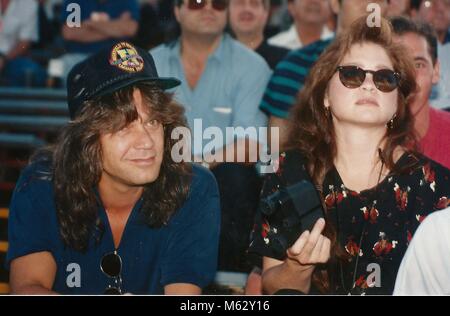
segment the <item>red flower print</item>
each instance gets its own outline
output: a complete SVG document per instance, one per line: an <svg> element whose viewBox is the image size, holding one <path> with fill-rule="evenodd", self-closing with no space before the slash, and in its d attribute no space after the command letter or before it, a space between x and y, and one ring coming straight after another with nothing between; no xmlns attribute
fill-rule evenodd
<svg viewBox="0 0 450 316"><path fill-rule="evenodd" d="M364 208L361 208L365 221L370 220L371 225L372 224L376 223L377 219L379 215L379 211L374 207L371 208L369 212L367 207L362 207Z"/></svg>
<svg viewBox="0 0 450 316"><path fill-rule="evenodd" d="M395 183L394 188L395 195L398 208L403 211L406 209L408 202L408 193L409 189L408 187L406 191L402 191L397 183Z"/></svg>
<svg viewBox="0 0 450 316"><path fill-rule="evenodd" d="M398 241L394 241L390 242L387 240L384 232L380 232L380 240L374 245L373 250L376 256L386 255L390 253L395 247Z"/></svg>
<svg viewBox="0 0 450 316"><path fill-rule="evenodd" d="M363 255L362 251L358 245L351 239L350 238L347 244L346 243L345 250L352 256L361 256Z"/></svg>
<svg viewBox="0 0 450 316"><path fill-rule="evenodd" d="M441 197L435 206L436 209L443 209L447 208L450 204L450 199L447 197Z"/></svg>
<svg viewBox="0 0 450 316"><path fill-rule="evenodd" d="M416 218L419 223L421 223L425 220L426 216L427 215L424 215L416 214Z"/></svg>

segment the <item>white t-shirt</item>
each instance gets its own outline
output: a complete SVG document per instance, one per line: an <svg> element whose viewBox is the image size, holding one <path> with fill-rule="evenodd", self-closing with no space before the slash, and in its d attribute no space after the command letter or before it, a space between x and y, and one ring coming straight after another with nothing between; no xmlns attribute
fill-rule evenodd
<svg viewBox="0 0 450 316"><path fill-rule="evenodd" d="M450 295L450 208L433 213L426 218L418 228L414 236L402 261L397 277L394 291L394 295Z"/></svg>
<svg viewBox="0 0 450 316"><path fill-rule="evenodd" d="M281 32L268 39L268 43L271 45L283 47L291 50L300 48L304 46L299 37L294 23L288 30ZM321 37L322 40L330 38L334 36L334 33L325 26L322 32Z"/></svg>
<svg viewBox="0 0 450 316"><path fill-rule="evenodd" d="M1 26L0 31L0 53L6 54L21 40L38 41L38 4L36 0L11 0L5 12L0 6L0 22Z"/></svg>

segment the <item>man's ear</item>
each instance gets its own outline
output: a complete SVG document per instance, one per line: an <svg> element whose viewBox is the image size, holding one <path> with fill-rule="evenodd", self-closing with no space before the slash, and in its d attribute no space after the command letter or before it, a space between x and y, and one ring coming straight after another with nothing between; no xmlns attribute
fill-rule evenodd
<svg viewBox="0 0 450 316"><path fill-rule="evenodd" d="M432 82L434 85L438 83L440 79L440 64L439 60L436 60L435 65L433 67L433 71Z"/></svg>
<svg viewBox="0 0 450 316"><path fill-rule="evenodd" d="M330 6L333 13L337 15L339 14L340 9L340 5L339 0L331 0L330 2Z"/></svg>
<svg viewBox="0 0 450 316"><path fill-rule="evenodd" d="M291 0L293 1L288 1L287 5L288 11L291 17L295 20L296 13L295 8L295 0Z"/></svg>
<svg viewBox="0 0 450 316"><path fill-rule="evenodd" d="M177 22L180 23L179 18L179 10L180 10L178 5L174 5L174 15L175 17Z"/></svg>

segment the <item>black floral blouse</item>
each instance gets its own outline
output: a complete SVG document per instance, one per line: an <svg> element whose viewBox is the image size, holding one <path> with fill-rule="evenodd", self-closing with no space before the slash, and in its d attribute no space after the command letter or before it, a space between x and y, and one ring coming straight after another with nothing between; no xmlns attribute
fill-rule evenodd
<svg viewBox="0 0 450 316"><path fill-rule="evenodd" d="M332 294L392 294L398 269L410 241L419 224L433 211L444 209L450 205L450 170L425 157L404 153L396 163L397 170L404 169L402 173L388 175L374 188L359 192L353 191L345 187L336 169L331 170L326 176L323 187L323 196L327 211L327 219L335 227L340 245L348 254L348 262L335 263L331 271L336 271L330 276L332 287ZM281 185L289 185L288 175L296 162L288 158L295 155L289 152L281 154L278 161L279 167L277 173L267 175L261 196L266 196L278 190ZM249 251L263 256L272 257L268 233L271 229L268 221L262 213L258 213L252 235Z"/></svg>

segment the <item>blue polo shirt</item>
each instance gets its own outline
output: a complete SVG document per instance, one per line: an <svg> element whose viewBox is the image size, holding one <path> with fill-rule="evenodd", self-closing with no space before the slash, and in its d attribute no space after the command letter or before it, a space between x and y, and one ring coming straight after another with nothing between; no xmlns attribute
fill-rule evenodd
<svg viewBox="0 0 450 316"><path fill-rule="evenodd" d="M304 85L309 71L322 53L333 39L319 40L307 46L290 52L283 60L279 62L267 86L259 108L270 115L282 118L287 118L291 109L295 102L297 95Z"/></svg>
<svg viewBox="0 0 450 316"><path fill-rule="evenodd" d="M168 225L157 229L151 228L143 222L139 210L143 200L138 201L134 207L126 225L120 244L117 250L122 259L122 291L135 294L163 294L164 285L176 283L189 283L204 287L212 281L216 272L220 221L220 205L217 184L212 173L202 167L194 165L192 180L188 197L183 206L171 218ZM114 284L100 269L100 262L104 254L113 252L115 248L107 216L103 206L99 206L98 214L105 227L102 238L96 242L95 235L91 238L87 252L82 253L64 246L59 231L59 226L55 208L52 184L48 171L48 164L34 162L23 171L15 189L10 206L9 225L9 247L6 260L7 269L13 259L37 252L47 251L51 253L57 265L56 277L52 289L60 294L102 294L107 287ZM79 271L79 288L74 280L75 271Z"/></svg>
<svg viewBox="0 0 450 316"><path fill-rule="evenodd" d="M108 14L112 20L117 19L125 12L129 12L133 20L139 21L140 13L139 2L136 0L101 0L103 1L95 0L65 0L62 7L62 14L61 19L62 23L66 23L67 17L73 13L71 11L67 11L68 5L73 3L80 5L81 15L80 19L81 23L85 20L89 19L93 12L103 12ZM65 46L68 53L78 53L89 54L94 53L104 48L111 47L116 42L128 39L124 38L113 38L111 39L89 43L83 43L71 41L66 41Z"/></svg>
<svg viewBox="0 0 450 316"><path fill-rule="evenodd" d="M190 87L186 79L181 60L181 47L179 39L169 44L163 44L149 51L153 57L159 75L179 78L182 84L174 89L175 99L185 108L188 124L194 131L193 137L200 136L198 143L202 143L202 134L195 134L196 130L203 130L209 127L217 127L225 136L227 127L241 127L245 128L252 127L257 128L267 126L267 116L258 107L266 85L272 72L263 58L234 39L228 34L224 34L218 47L209 57L202 75L194 89ZM202 126L193 124L195 119L201 119ZM193 151L195 155L200 153L194 146ZM208 141L203 141L203 146Z"/></svg>

